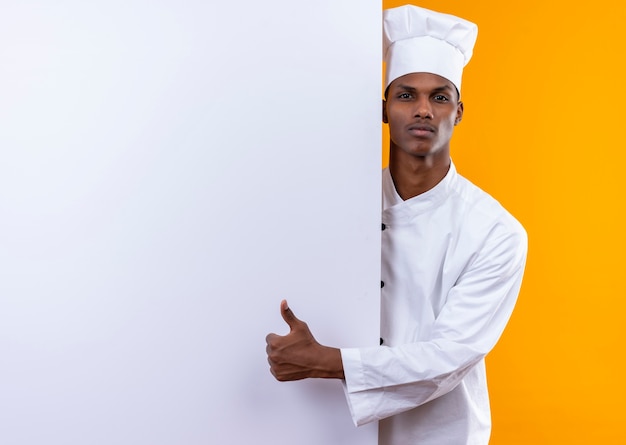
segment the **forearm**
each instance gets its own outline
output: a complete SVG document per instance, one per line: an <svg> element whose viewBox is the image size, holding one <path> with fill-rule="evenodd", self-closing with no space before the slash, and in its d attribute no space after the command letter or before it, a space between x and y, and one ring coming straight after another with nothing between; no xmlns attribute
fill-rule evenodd
<svg viewBox="0 0 626 445"><path fill-rule="evenodd" d="M411 385L423 386L425 391L419 398L423 402L430 398L432 394L441 394L452 388L472 366L484 358L485 353L459 344L446 344L439 342L420 342L394 347L345 348L341 350L346 382L349 392L355 393L359 392Z"/></svg>
<svg viewBox="0 0 626 445"><path fill-rule="evenodd" d="M442 396L453 390L462 380L482 359L483 355L479 353L473 360L469 359L463 364L453 365L452 360L427 358L427 354L423 354L421 361L406 351L400 352L403 348L377 347L361 349L350 348L341 350L345 372L344 387L353 420L358 425L386 418L417 407Z"/></svg>
<svg viewBox="0 0 626 445"><path fill-rule="evenodd" d="M344 379L344 372L342 358L340 349L320 345L321 348L320 353L316 361L317 363L311 371L310 377Z"/></svg>

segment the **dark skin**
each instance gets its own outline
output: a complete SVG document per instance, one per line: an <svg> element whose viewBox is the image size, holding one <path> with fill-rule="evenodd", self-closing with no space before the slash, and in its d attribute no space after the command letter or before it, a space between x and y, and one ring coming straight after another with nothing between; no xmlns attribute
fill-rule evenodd
<svg viewBox="0 0 626 445"><path fill-rule="evenodd" d="M455 126L461 121L463 114L463 105L453 84L443 77L428 73L411 73L396 79L390 84L383 105L383 122L389 124L390 140L389 170L400 198L406 200L430 190L444 178L450 168L450 140ZM310 378L345 378L340 349L321 345L314 338L306 323L296 317L283 299L280 309L283 318L290 328L288 335L269 334L266 338L267 345L266 349L271 372L278 381L289 381Z"/></svg>
<svg viewBox="0 0 626 445"><path fill-rule="evenodd" d="M282 317L290 328L290 332L283 337L276 334L269 334L266 338L267 345L266 349L271 372L278 381L290 381L308 378L332 378L343 379L344 375L340 349L321 345L315 340L306 323L296 318L284 299L280 307Z"/></svg>
<svg viewBox="0 0 626 445"><path fill-rule="evenodd" d="M463 114L463 105L453 84L444 78L430 73L412 73L394 80L389 86L386 99L383 103L383 122L389 123L390 141L389 169L398 193L405 201L431 189L444 178L450 168L450 141L454 127L461 121Z"/></svg>

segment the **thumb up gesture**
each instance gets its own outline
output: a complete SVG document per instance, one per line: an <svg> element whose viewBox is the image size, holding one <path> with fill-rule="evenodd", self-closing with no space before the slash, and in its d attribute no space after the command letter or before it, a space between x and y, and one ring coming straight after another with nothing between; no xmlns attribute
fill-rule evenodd
<svg viewBox="0 0 626 445"><path fill-rule="evenodd" d="M305 322L298 319L289 307L287 301L282 300L280 307L282 317L289 327L291 331L283 337L273 333L266 335L266 350L271 372L278 381L289 381L310 378L336 378L343 379L344 376L340 350L322 345L317 342Z"/></svg>

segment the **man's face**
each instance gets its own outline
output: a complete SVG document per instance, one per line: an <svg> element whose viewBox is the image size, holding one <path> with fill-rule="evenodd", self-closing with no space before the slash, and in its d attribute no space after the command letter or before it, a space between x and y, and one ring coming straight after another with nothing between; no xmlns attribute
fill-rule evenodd
<svg viewBox="0 0 626 445"><path fill-rule="evenodd" d="M463 112L463 105L458 99L458 94L454 85L446 79L438 75L427 73L412 73L395 79L389 86L386 101L383 108L383 121L389 124L390 137L392 150L401 150L407 154L418 157L426 157L430 155L436 155L449 156L449 146L454 126L460 122Z"/></svg>

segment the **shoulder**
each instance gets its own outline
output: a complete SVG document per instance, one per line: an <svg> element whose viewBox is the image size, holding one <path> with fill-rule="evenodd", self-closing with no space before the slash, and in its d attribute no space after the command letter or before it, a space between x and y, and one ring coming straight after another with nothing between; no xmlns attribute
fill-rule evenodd
<svg viewBox="0 0 626 445"><path fill-rule="evenodd" d="M493 197L464 177L458 174L450 190L450 205L457 209L459 221L466 230L490 238L506 238L510 241L525 247L527 243L527 234L522 224Z"/></svg>

